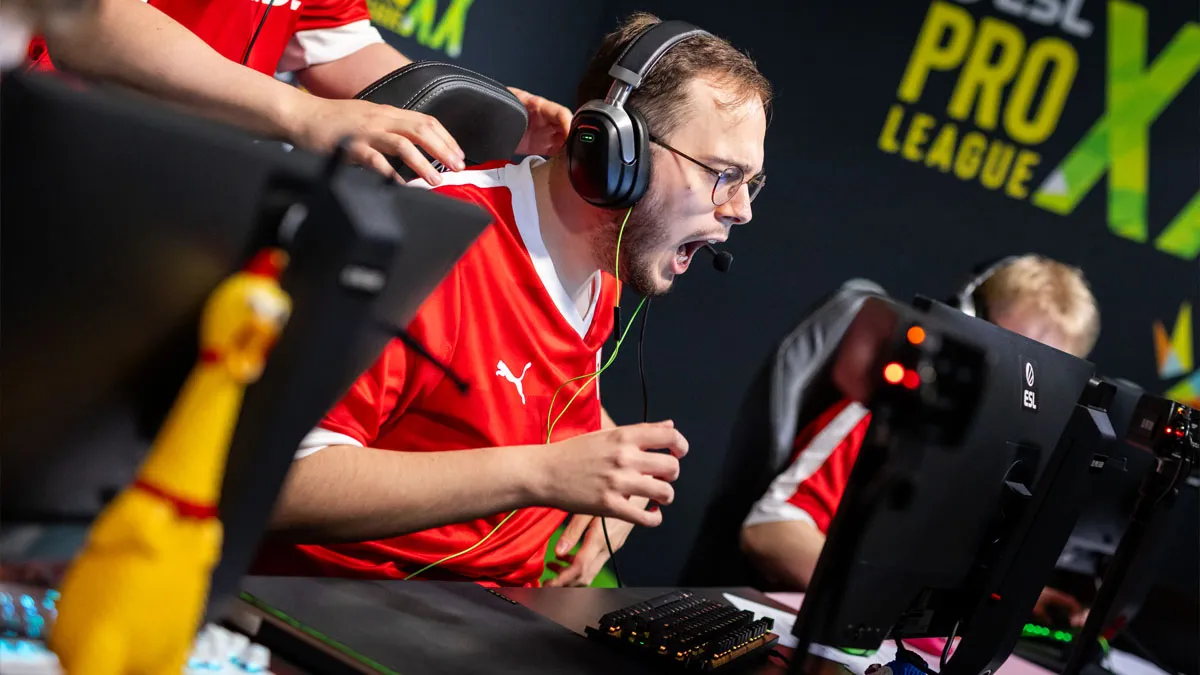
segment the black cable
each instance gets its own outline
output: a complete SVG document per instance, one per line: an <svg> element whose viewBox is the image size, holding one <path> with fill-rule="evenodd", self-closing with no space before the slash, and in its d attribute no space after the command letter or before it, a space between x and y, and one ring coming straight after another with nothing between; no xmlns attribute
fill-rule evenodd
<svg viewBox="0 0 1200 675"><path fill-rule="evenodd" d="M383 328L407 347L417 353L417 355L426 360L443 372L463 394L467 393L469 386L467 382L453 370L451 366L434 355L422 344L403 329L386 323L382 323Z"/></svg>
<svg viewBox="0 0 1200 675"><path fill-rule="evenodd" d="M645 374L644 363L644 344L647 318L650 307L650 298L646 298L646 304L640 327L638 345L638 360L642 391L643 422L648 422L648 391ZM615 554L608 532L605 518L601 518L602 528L614 575L618 588L623 587Z"/></svg>
<svg viewBox="0 0 1200 675"><path fill-rule="evenodd" d="M943 648L939 663L940 670L945 670L947 666L950 651L960 625L960 621L957 620Z"/></svg>
<svg viewBox="0 0 1200 675"><path fill-rule="evenodd" d="M616 560L611 542L609 536L606 523L607 518L601 517L602 530L604 535L605 542L610 555L609 561L612 566L613 571L616 582L618 588L623 588L618 566Z"/></svg>
<svg viewBox="0 0 1200 675"><path fill-rule="evenodd" d="M650 309L650 298L647 296L645 311L642 315L638 345L638 363L642 392L642 401L643 423L648 423L648 392L644 364L644 345L646 330L647 320Z"/></svg>
<svg viewBox="0 0 1200 675"><path fill-rule="evenodd" d="M262 16L247 45L244 51L241 63L243 66L247 65L250 54L253 47L256 42L260 32L264 26L271 9L275 3L268 2Z"/></svg>
<svg viewBox="0 0 1200 675"><path fill-rule="evenodd" d="M775 649L771 649L767 656L774 656L781 660L785 665L790 666L790 660L783 654L779 651Z"/></svg>

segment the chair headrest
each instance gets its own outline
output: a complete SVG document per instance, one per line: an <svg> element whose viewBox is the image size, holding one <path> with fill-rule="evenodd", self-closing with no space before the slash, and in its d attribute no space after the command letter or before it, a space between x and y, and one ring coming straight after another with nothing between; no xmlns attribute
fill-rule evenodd
<svg viewBox="0 0 1200 675"><path fill-rule="evenodd" d="M468 166L496 160L508 160L513 156L528 126L528 114L523 104L504 86L490 78L453 64L429 61L410 63L388 74L362 90L355 98L428 114L437 119L457 142L465 154ZM416 178L416 174L397 158L389 156L389 161L405 180Z"/></svg>
<svg viewBox="0 0 1200 675"><path fill-rule="evenodd" d="M828 297L782 340L775 354L769 393L769 402L772 436L771 469L776 473L784 468L789 460L796 434L809 420L800 418L818 415L828 401L817 401L826 382L827 368L848 327L867 298L887 295L882 287L866 279L852 279L843 284L838 290ZM810 401L816 404L816 409L807 405Z"/></svg>

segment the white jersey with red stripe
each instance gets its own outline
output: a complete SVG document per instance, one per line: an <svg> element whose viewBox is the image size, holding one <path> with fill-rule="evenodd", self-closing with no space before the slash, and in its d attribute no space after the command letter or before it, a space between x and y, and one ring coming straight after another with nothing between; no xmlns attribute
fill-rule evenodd
<svg viewBox="0 0 1200 675"><path fill-rule="evenodd" d="M870 422L870 411L856 402L844 400L827 410L797 435L791 465L773 480L766 493L756 502L743 523L743 527L776 522L805 522L826 533L843 494Z"/></svg>

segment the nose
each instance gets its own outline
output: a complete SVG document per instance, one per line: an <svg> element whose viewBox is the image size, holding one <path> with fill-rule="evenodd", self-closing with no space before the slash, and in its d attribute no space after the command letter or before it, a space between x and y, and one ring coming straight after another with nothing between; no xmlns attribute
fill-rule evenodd
<svg viewBox="0 0 1200 675"><path fill-rule="evenodd" d="M716 214L719 220L728 227L734 225L747 224L752 218L752 209L748 191L745 185L741 185L736 191L731 199L725 203L717 207Z"/></svg>

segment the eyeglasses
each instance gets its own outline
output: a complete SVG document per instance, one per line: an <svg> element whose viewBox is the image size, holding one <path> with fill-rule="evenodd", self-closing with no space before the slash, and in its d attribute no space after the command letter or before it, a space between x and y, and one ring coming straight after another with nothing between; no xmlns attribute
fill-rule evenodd
<svg viewBox="0 0 1200 675"><path fill-rule="evenodd" d="M747 187L749 201L753 201L764 185L766 177L762 172L747 178L743 169L735 166L720 170L714 168L670 146L656 138L651 138L652 142L702 168L716 177L712 193L712 200L715 205L720 206L731 200L744 183Z"/></svg>

